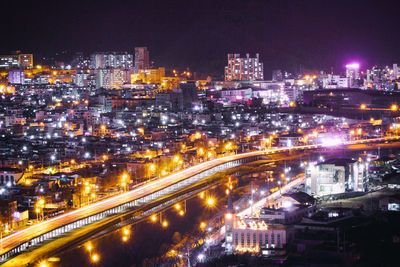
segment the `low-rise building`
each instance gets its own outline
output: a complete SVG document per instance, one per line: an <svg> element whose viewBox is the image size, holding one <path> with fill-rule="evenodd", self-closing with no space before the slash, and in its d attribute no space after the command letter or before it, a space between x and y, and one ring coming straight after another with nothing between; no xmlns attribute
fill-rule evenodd
<svg viewBox="0 0 400 267"><path fill-rule="evenodd" d="M21 170L16 168L3 167L1 168L0 169L0 186L6 186L10 187L16 184L19 180L22 177L23 173Z"/></svg>
<svg viewBox="0 0 400 267"><path fill-rule="evenodd" d="M291 235L289 226L278 224L267 224L263 219L255 218L241 219L235 216L233 216L232 220L225 222L232 225L232 240L231 244L227 240L227 245L233 245L234 252L241 253L247 252L260 253L267 255L274 255L274 249L281 249L285 247Z"/></svg>
<svg viewBox="0 0 400 267"><path fill-rule="evenodd" d="M316 164L317 165L311 164L306 168L306 180L305 189L308 194L319 196L343 193L349 191L364 191L365 173L366 169L364 163L351 159L341 159L335 158Z"/></svg>

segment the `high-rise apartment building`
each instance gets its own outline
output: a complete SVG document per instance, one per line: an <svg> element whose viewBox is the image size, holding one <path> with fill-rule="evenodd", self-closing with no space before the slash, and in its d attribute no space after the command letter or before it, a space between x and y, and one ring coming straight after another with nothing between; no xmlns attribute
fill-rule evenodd
<svg viewBox="0 0 400 267"><path fill-rule="evenodd" d="M346 64L346 77L349 78L350 83L349 87L354 87L356 84L356 80L360 79L360 76L359 71L360 65L357 63Z"/></svg>
<svg viewBox="0 0 400 267"><path fill-rule="evenodd" d="M134 60L135 73L138 73L139 69L148 69L150 68L149 59L149 52L147 48L148 47L135 47L135 62Z"/></svg>
<svg viewBox="0 0 400 267"><path fill-rule="evenodd" d="M231 80L246 81L263 80L264 76L263 63L259 62L259 55L258 52L254 58L250 58L250 54L246 54L246 57L242 58L241 59L240 54L228 54L228 64L225 68L225 81L233 81Z"/></svg>
<svg viewBox="0 0 400 267"><path fill-rule="evenodd" d="M14 54L10 55L6 55L0 56L0 68L32 68L33 66L33 54L22 54L18 51Z"/></svg>
<svg viewBox="0 0 400 267"><path fill-rule="evenodd" d="M96 76L96 88L113 89L117 89L121 88L123 84L129 82L129 80L131 72L128 70L117 68L113 69L110 68L106 69L98 69Z"/></svg>
<svg viewBox="0 0 400 267"><path fill-rule="evenodd" d="M20 54L18 55L19 67L22 68L32 68L33 66L33 54Z"/></svg>
<svg viewBox="0 0 400 267"><path fill-rule="evenodd" d="M393 64L393 73L392 78L394 79L398 79L399 77L399 71L398 64Z"/></svg>
<svg viewBox="0 0 400 267"><path fill-rule="evenodd" d="M8 82L11 84L24 84L24 71L20 69L16 69L14 70L10 70L8 73Z"/></svg>
<svg viewBox="0 0 400 267"><path fill-rule="evenodd" d="M118 68L129 69L133 68L133 55L126 52L120 53L112 52L108 52L106 53L95 53L90 56L90 68L93 69L115 68Z"/></svg>
<svg viewBox="0 0 400 267"><path fill-rule="evenodd" d="M110 69L98 69L96 76L96 88L100 88L111 89L111 74L112 70Z"/></svg>

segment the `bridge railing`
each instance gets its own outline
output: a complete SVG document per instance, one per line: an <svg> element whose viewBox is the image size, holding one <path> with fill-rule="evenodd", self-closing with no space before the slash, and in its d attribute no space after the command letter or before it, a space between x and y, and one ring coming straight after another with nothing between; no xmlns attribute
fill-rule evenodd
<svg viewBox="0 0 400 267"><path fill-rule="evenodd" d="M100 212L61 226L39 235L31 239L20 244L4 253L0 257L0 261L3 262L32 247L71 231L81 227L103 219L110 216L125 212L133 208L142 206L163 196L170 194L207 177L221 171L239 166L245 163L251 162L260 159L260 156L250 156L250 157L234 160L224 163L218 165L172 184L166 187L139 198Z"/></svg>

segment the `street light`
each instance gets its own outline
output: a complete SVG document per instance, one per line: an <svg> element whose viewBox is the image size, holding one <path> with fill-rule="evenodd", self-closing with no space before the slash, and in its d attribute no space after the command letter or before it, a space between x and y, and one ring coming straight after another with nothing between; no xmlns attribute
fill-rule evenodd
<svg viewBox="0 0 400 267"><path fill-rule="evenodd" d="M398 111L399 107L397 106L399 105L393 104L390 109L392 110L390 111Z"/></svg>
<svg viewBox="0 0 400 267"><path fill-rule="evenodd" d="M100 258L98 254L96 253L92 255L91 259L94 263L98 262Z"/></svg>
<svg viewBox="0 0 400 267"><path fill-rule="evenodd" d="M208 197L206 201L207 206L210 207L214 207L216 202L215 200L216 199L212 197Z"/></svg>
<svg viewBox="0 0 400 267"><path fill-rule="evenodd" d="M86 249L87 249L89 253L93 250L93 244L92 246L91 242L88 242L86 245Z"/></svg>
<svg viewBox="0 0 400 267"><path fill-rule="evenodd" d="M124 191L126 191L127 182L129 177L127 173L124 173L121 178L121 186L122 186Z"/></svg>

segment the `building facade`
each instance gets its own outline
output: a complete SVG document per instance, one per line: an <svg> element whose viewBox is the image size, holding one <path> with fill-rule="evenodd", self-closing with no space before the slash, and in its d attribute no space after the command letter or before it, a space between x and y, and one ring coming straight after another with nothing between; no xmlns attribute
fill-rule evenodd
<svg viewBox="0 0 400 267"><path fill-rule="evenodd" d="M255 218L241 219L229 213L225 215L226 229L231 228L232 238L226 238L227 246L232 246L234 253L241 253L249 252L254 253L261 253L270 255L274 254L273 250L279 249L283 249L288 242L289 237L291 236L290 231L288 226L279 224L267 225L263 219Z"/></svg>
<svg viewBox="0 0 400 267"><path fill-rule="evenodd" d="M258 52L254 58L250 58L250 54L246 54L246 56L242 58L239 54L228 54L228 63L225 69L225 81L229 81L236 80L241 81L245 81L264 80L264 73L263 64L259 60L259 55Z"/></svg>
<svg viewBox="0 0 400 267"><path fill-rule="evenodd" d="M18 51L16 54L10 55L6 55L0 56L0 68L32 68L33 66L33 54L20 54Z"/></svg>
<svg viewBox="0 0 400 267"><path fill-rule="evenodd" d="M95 53L90 56L90 68L93 69L115 68L118 68L129 69L133 68L133 55L126 52L119 53L113 52L108 52L106 53Z"/></svg>
<svg viewBox="0 0 400 267"><path fill-rule="evenodd" d="M345 88L349 88L350 86L350 78L348 77L342 77L339 75L335 75L329 74L321 78L322 82L322 88L327 89Z"/></svg>
<svg viewBox="0 0 400 267"><path fill-rule="evenodd" d="M14 70L10 70L8 74L8 82L11 84L24 84L25 74L24 76L24 71L20 69L16 69Z"/></svg>
<svg viewBox="0 0 400 267"><path fill-rule="evenodd" d="M344 193L350 191L364 191L365 169L364 163L350 159L331 159L313 166L311 163L306 170L306 181L305 188L307 193L311 195L321 196L326 195Z"/></svg>
<svg viewBox="0 0 400 267"><path fill-rule="evenodd" d="M141 69L148 69L150 68L149 59L149 52L147 48L148 47L135 47L135 56L134 61L135 73L139 73L137 72Z"/></svg>

